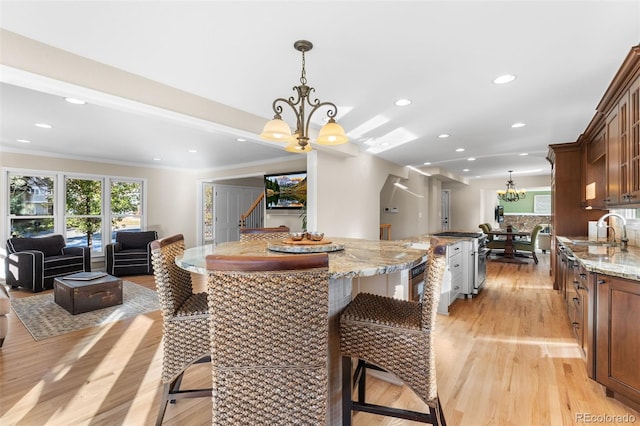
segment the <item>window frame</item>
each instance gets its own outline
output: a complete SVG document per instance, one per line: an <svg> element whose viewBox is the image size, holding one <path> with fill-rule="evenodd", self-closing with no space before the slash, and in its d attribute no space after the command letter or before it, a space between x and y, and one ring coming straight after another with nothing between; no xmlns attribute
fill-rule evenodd
<svg viewBox="0 0 640 426"><path fill-rule="evenodd" d="M0 193L3 199L0 205L0 213L3 218L0 225L0 234L5 242L11 235L11 220L22 216L12 216L10 210L10 194L9 187L12 176L37 176L52 177L54 196L53 202L54 206L53 218L54 226L53 233L63 235L66 242L66 230L67 219L76 215L67 215L66 206L66 179L102 180L101 213L101 228L102 242L100 251L92 250L92 258L104 258L105 245L113 242L112 231L112 219L117 215L112 215L111 196L111 182L119 182L136 183L140 184L140 230L145 231L147 227L147 179L143 178L58 171L4 167L1 174L0 183L1 188Z"/></svg>

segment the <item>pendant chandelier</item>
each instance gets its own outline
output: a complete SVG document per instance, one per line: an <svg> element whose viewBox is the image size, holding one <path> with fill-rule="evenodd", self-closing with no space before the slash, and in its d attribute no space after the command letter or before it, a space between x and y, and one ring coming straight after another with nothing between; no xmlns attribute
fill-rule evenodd
<svg viewBox="0 0 640 426"><path fill-rule="evenodd" d="M311 42L304 40L294 42L294 48L302 53L302 70L300 80L300 85L293 88L297 93L297 99L292 96L288 99L278 98L273 102L274 118L266 123L260 136L267 140L279 142L287 142L286 151L300 153L308 152L312 150L310 143L309 132L310 118L320 107L328 107L327 115L328 121L321 129L315 142L322 145L337 145L347 143L348 139L342 127L334 121L338 111L336 105L330 102L321 102L317 99L312 100L308 97L315 89L307 85L305 65L305 53L311 50L313 46ZM296 117L296 130L292 133L291 128L281 117L283 110L282 104L287 105L293 109ZM305 113L306 105L311 108L307 117Z"/></svg>
<svg viewBox="0 0 640 426"><path fill-rule="evenodd" d="M509 179L506 185L506 191L498 191L498 199L507 202L515 202L520 200L526 198L526 194L525 191L517 191L514 183L512 179L511 175L513 171L511 170L507 172L509 172Z"/></svg>

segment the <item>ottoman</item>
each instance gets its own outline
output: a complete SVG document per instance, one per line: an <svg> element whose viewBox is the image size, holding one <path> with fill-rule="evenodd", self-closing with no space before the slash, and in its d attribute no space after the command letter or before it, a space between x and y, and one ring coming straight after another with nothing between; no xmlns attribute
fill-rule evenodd
<svg viewBox="0 0 640 426"><path fill-rule="evenodd" d="M71 276L56 278L54 281L54 301L70 313L74 315L113 306L118 305L123 303L123 288L122 279L105 274L97 278L89 279L75 279Z"/></svg>

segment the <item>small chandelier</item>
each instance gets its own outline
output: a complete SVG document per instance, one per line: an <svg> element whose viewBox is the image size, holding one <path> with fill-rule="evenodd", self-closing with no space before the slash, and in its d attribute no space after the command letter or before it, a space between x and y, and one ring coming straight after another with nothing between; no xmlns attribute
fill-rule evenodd
<svg viewBox="0 0 640 426"><path fill-rule="evenodd" d="M498 191L497 197L501 200L507 202L515 202L521 199L527 198L525 191L517 191L514 183L512 179L511 175L513 171L511 170L507 172L509 172L509 179L506 185L506 191Z"/></svg>
<svg viewBox="0 0 640 426"><path fill-rule="evenodd" d="M273 102L274 118L266 123L260 136L265 139L278 142L287 142L286 151L300 153L312 151L309 136L310 117L321 107L330 107L327 112L328 122L320 130L316 143L323 145L337 145L347 143L348 139L342 127L334 121L338 111L336 105L330 102L321 102L317 99L312 100L308 97L315 89L306 85L305 53L311 50L313 46L311 42L304 40L294 42L294 48L302 53L302 70L300 80L300 85L293 88L297 93L297 99L292 96L288 99L278 98ZM293 135L289 125L281 119L283 109L279 102L288 105L293 109L296 116L296 129ZM305 117L305 108L307 104L311 108L309 114Z"/></svg>

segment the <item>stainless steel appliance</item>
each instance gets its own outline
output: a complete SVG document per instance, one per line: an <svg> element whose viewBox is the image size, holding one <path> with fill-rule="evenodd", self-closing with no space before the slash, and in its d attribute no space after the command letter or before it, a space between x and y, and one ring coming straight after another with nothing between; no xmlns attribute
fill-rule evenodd
<svg viewBox="0 0 640 426"><path fill-rule="evenodd" d="M410 300L414 301L421 302L425 283L424 278L425 271L426 267L426 261L410 269L410 284L409 289L410 295Z"/></svg>
<svg viewBox="0 0 640 426"><path fill-rule="evenodd" d="M475 294L478 294L480 289L483 287L486 281L486 265L488 250L486 247L486 235L481 232L468 232L446 231L433 234L435 236L439 236L460 238L471 239L471 246L468 252L469 260L467 265L468 285L464 291L465 295L470 298Z"/></svg>

